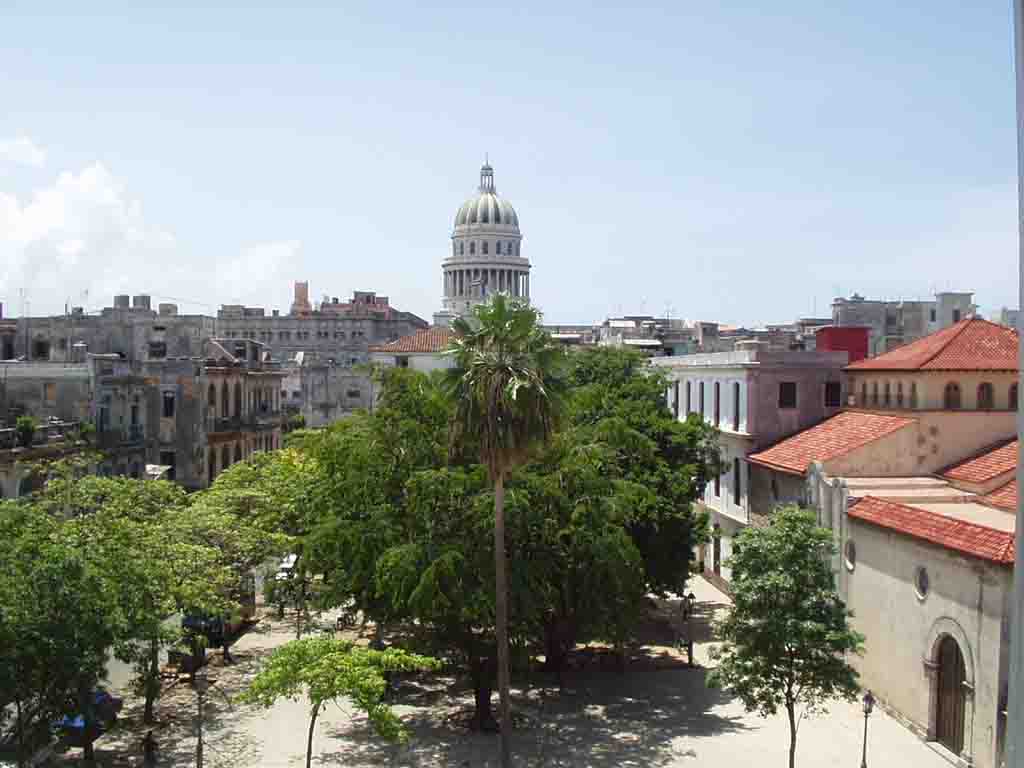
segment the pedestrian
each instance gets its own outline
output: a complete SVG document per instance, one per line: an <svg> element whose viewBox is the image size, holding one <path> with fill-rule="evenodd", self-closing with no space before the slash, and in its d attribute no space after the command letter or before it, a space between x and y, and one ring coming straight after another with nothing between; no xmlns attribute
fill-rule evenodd
<svg viewBox="0 0 1024 768"><path fill-rule="evenodd" d="M144 758L143 765L149 768L153 768L156 764L156 757L157 743L153 735L153 731L151 729L141 741Z"/></svg>

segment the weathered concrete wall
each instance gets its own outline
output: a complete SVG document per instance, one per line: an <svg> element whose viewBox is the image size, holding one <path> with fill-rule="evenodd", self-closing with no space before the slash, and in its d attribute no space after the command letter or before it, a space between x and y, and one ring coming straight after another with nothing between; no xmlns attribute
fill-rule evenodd
<svg viewBox="0 0 1024 768"><path fill-rule="evenodd" d="M0 363L0 422L7 423L15 413L25 413L38 419L51 418L73 421L89 418L92 390L89 369L86 365L68 365L49 363Z"/></svg>
<svg viewBox="0 0 1024 768"><path fill-rule="evenodd" d="M950 634L959 644L967 669L967 680L974 692L965 698L965 752L979 768L994 768L1001 693L1006 681L1000 679L1004 613L1011 587L1012 570L968 557L850 518L848 539L856 545L856 562L847 579L847 605L854 612L853 626L867 637L864 657L851 657L851 662L861 674L861 684L912 722L923 737L935 734L935 673L926 662L934 663L940 638ZM929 591L923 599L915 589L915 574L921 566L928 571Z"/></svg>

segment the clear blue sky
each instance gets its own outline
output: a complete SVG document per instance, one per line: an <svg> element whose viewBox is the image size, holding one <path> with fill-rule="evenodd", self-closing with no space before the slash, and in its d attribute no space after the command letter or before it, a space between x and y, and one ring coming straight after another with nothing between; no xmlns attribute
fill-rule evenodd
<svg viewBox="0 0 1024 768"><path fill-rule="evenodd" d="M648 313L752 324L825 313L835 293L922 298L936 289L973 289L986 314L1016 303L1016 191L1011 2L679 2L614 10L581 3L444 6L401 2L278 10L193 6L141 11L135 5L24 3L0 10L0 295L14 315L26 290L32 313L62 311L66 299L99 308L117 291L187 298L181 310L206 311L230 301L287 309L294 279L308 279L313 297L373 289L426 318L440 306L441 269L456 208L474 190L485 151L495 169L497 189L517 208L533 272L531 289L550 322L590 322L617 313Z"/></svg>

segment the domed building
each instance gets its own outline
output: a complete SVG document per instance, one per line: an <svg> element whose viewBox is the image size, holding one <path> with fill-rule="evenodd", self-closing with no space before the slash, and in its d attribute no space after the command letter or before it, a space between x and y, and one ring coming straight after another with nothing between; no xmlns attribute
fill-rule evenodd
<svg viewBox="0 0 1024 768"><path fill-rule="evenodd" d="M496 292L502 292L528 300L530 295L529 278L530 262L520 254L522 236L520 232L518 216L510 203L498 195L495 189L493 168L486 163L481 167L479 192L463 203L455 217L451 253L443 262L443 310L436 318L464 314Z"/></svg>

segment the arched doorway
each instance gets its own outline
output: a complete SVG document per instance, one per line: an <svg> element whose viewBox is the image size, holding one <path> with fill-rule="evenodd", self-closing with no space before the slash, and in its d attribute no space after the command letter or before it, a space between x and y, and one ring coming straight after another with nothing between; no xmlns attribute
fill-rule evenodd
<svg viewBox="0 0 1024 768"><path fill-rule="evenodd" d="M940 641L937 654L937 690L935 739L958 756L964 748L965 688L966 673L964 658L957 642L951 635L945 635Z"/></svg>

